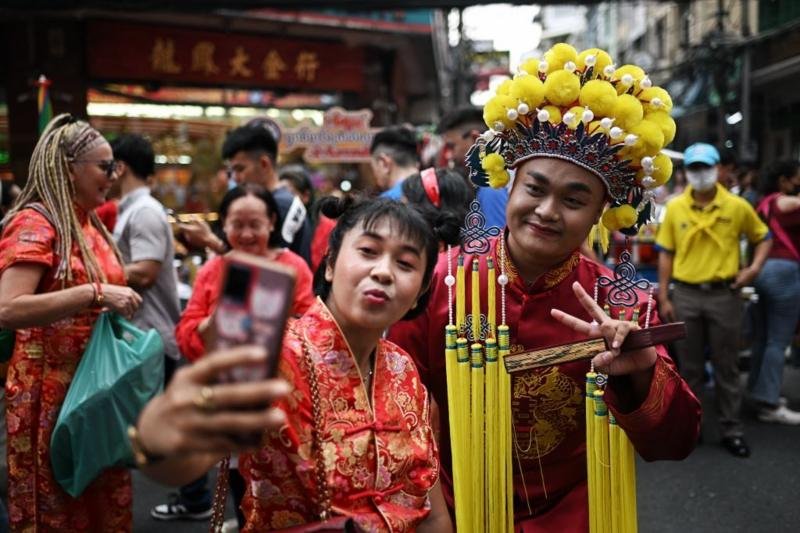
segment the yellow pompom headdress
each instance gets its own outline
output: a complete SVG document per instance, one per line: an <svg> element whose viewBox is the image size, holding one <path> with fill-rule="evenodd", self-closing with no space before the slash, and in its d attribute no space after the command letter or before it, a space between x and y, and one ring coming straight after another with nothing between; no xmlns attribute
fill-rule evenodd
<svg viewBox="0 0 800 533"><path fill-rule="evenodd" d="M661 151L675 136L675 123L669 114L672 108L671 98L663 88L655 87L642 69L634 65L615 66L607 52L594 48L578 53L571 45L561 43L555 45L540 59L531 59L522 64L516 76L500 85L496 94L484 107L484 120L490 129L480 136L468 153L466 162L473 182L480 186L503 187L509 182L509 170L534 157L549 157L569 161L593 173L605 184L611 204L602 217L602 225L609 230L633 234L651 218L653 190L667 181L672 173L671 159Z"/></svg>

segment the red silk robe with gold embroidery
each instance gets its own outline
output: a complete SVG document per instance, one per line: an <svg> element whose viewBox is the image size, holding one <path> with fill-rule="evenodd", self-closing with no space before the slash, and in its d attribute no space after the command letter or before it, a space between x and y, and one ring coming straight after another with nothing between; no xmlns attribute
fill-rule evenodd
<svg viewBox="0 0 800 533"><path fill-rule="evenodd" d="M515 520L518 531L580 531L588 529L588 500L586 486L586 445L584 393L585 376L591 364L586 360L540 369L515 376L512 382L512 405L514 429ZM648 397L639 405L631 407L628 377L611 378L604 397L618 423L627 433L639 454L646 460L684 458L693 449L699 431L700 404L678 374L664 347L657 347L658 356ZM510 260L505 260L508 279L506 308L512 353L581 340L585 337L553 319L549 312L554 307L587 321L591 318L574 296L571 286L577 280L590 295L599 276L614 276L608 269L583 257L576 251L568 260L529 285L519 276ZM445 361L444 330L448 320L448 292L444 282L447 271L447 255L441 254L432 281L432 294L426 312L413 321L397 323L388 337L414 356L423 380L439 406L441 431L442 486L449 505L453 504ZM486 313L486 257L480 261L481 285L481 312ZM465 256L467 276L467 309L471 309L470 256ZM640 293L640 324L644 327L648 295ZM497 238L491 241L491 255L500 274ZM496 321L501 322L500 292L498 287ZM606 302L607 289L600 289L598 301ZM654 310L649 324L656 325L658 321ZM455 275L455 251L452 268Z"/></svg>
<svg viewBox="0 0 800 533"><path fill-rule="evenodd" d="M12 531L61 532L107 531L116 533L132 530L132 495L130 474L125 468L109 468L96 478L78 498L71 498L53 478L50 460L50 439L60 410L100 310L92 306L44 327L34 327L18 330L6 384L6 419L8 430L8 478L10 527ZM87 283L89 279L76 242L71 252L72 280L62 283L54 278L60 259L55 250L58 237L54 228L42 214L30 208L19 212L6 227L0 241L0 272L17 264L36 264L46 269L36 293L51 292ZM83 235L110 283L125 285L124 271L111 246L89 220L88 216L76 207Z"/></svg>
<svg viewBox="0 0 800 533"><path fill-rule="evenodd" d="M312 452L313 414L308 372L304 360L303 343L307 346L316 370L323 424L323 452L327 483L332 497L331 508L334 514L352 517L366 531L412 531L430 512L428 493L438 478L438 454L430 423L429 398L411 358L391 342L380 340L376 348L370 405L366 388L353 355L341 331L325 305L318 300L306 314L287 329L280 365L280 374L295 387L288 399L276 404L287 413L288 423L279 431L268 433L259 452L240 457L240 470L247 482L247 491L242 504L248 533L288 527L319 520L316 504L319 495L315 475L315 456Z"/></svg>

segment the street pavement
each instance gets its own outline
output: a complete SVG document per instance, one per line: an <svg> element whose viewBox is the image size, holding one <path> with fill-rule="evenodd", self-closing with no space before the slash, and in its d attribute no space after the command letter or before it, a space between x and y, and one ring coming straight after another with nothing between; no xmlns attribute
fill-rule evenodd
<svg viewBox="0 0 800 533"><path fill-rule="evenodd" d="M712 392L707 390L704 399L703 443L685 461L645 463L639 460L637 467L639 530L644 533L700 532L704 533L761 532L776 533L798 531L800 520L800 451L800 428L761 423L756 420L752 409L746 405L744 415L747 439L754 452L749 459L734 458L718 445ZM134 477L134 533L176 533L208 531L208 522L159 522L150 518L149 509L154 505L164 502L169 489L156 485L135 472ZM790 407L800 410L800 369L787 367L783 391L790 401ZM232 507L228 505L228 516L233 517Z"/></svg>

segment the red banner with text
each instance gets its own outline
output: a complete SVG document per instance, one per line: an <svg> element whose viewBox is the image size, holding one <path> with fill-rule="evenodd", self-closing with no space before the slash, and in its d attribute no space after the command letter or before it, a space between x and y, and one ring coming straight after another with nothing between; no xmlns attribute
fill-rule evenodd
<svg viewBox="0 0 800 533"><path fill-rule="evenodd" d="M89 75L96 80L111 81L146 81L163 83L243 86L266 89L273 88L325 91L361 91L363 87L364 55L363 49L334 42L215 32L163 26L121 23L106 21L91 21L88 25L87 50Z"/></svg>

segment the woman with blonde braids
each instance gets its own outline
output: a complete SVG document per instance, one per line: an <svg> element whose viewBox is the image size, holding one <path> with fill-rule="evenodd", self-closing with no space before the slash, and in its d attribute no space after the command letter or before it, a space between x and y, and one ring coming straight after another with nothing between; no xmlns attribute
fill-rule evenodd
<svg viewBox="0 0 800 533"><path fill-rule="evenodd" d="M10 525L13 531L128 531L132 528L130 474L124 469L107 470L76 499L66 494L53 478L50 463L50 437L61 406L98 315L104 307L130 318L141 302L140 296L125 285L124 271L111 236L93 212L103 202L116 173L111 148L98 131L68 115L59 115L50 122L36 145L30 163L28 180L16 203L3 220L4 230L0 239L0 327L16 330L16 343L6 382L7 403Z"/></svg>

